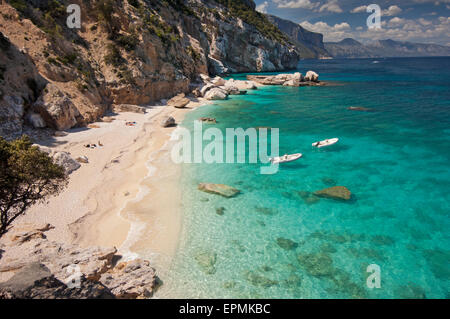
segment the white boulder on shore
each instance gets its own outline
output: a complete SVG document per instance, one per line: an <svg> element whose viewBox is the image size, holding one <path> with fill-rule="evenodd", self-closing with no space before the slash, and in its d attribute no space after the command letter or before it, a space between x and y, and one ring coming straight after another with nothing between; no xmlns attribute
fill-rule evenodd
<svg viewBox="0 0 450 319"><path fill-rule="evenodd" d="M265 75L248 75L246 79L253 81L262 85L275 85L292 86L296 87L301 86L312 86L319 85L319 75L312 71L308 71L305 77L301 73L297 72L292 74Z"/></svg>
<svg viewBox="0 0 450 319"><path fill-rule="evenodd" d="M218 87L216 87L207 91L205 95L203 96L208 100L223 100L227 99L228 95L228 92L225 90Z"/></svg>

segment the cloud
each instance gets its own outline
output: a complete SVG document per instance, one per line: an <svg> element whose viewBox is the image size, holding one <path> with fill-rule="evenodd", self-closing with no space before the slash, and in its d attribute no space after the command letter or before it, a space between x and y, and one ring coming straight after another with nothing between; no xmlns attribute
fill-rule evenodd
<svg viewBox="0 0 450 319"><path fill-rule="evenodd" d="M402 12L402 9L396 5L392 5L387 9L382 11L382 15L389 16L394 16Z"/></svg>
<svg viewBox="0 0 450 319"><path fill-rule="evenodd" d="M289 8L293 9L298 8L309 9L311 10L317 8L319 5L319 3L312 2L309 0L290 0L292 1L286 0L273 0L273 2L278 5L276 6L279 8Z"/></svg>
<svg viewBox="0 0 450 319"><path fill-rule="evenodd" d="M330 11L328 12L338 13L342 13L343 11L339 5L338 2L338 0L328 0L328 2L324 4L320 7L319 12Z"/></svg>
<svg viewBox="0 0 450 319"><path fill-rule="evenodd" d="M382 15L387 16L393 16L397 15L401 12L403 11L399 6L395 5L392 5L387 8L389 9L382 10ZM367 7L366 5L362 5L351 10L350 12L353 13L366 13Z"/></svg>
<svg viewBox="0 0 450 319"><path fill-rule="evenodd" d="M326 22L320 21L313 24L307 21L302 23L301 22L301 26L307 29L312 31L317 32L324 34L325 40L328 41L338 41L344 38L352 36L351 31L351 26L346 22L338 23L333 26L328 25Z"/></svg>
<svg viewBox="0 0 450 319"><path fill-rule="evenodd" d="M359 13L366 12L367 7L366 5L362 5L362 6L357 7L351 10L350 12L353 13Z"/></svg>
<svg viewBox="0 0 450 319"><path fill-rule="evenodd" d="M314 23L306 22L301 23L302 26L309 30L324 34L324 42L336 42L349 37L362 42L368 42L385 39L391 39L401 41L406 41L428 43L441 43L446 44L450 42L450 17L442 16L431 19L408 19L395 16L390 19L382 19L382 29L370 29L359 26L353 29L347 22L338 23L330 26L327 22L319 21Z"/></svg>
<svg viewBox="0 0 450 319"><path fill-rule="evenodd" d="M266 1L261 4L257 6L256 7L256 11L263 13L267 13L267 9L269 5L268 1Z"/></svg>

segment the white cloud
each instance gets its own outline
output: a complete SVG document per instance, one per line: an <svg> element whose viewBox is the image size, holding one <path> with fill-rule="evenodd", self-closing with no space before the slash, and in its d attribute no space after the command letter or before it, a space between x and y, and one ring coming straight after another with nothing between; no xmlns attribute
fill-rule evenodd
<svg viewBox="0 0 450 319"><path fill-rule="evenodd" d="M343 11L339 5L338 0L328 0L327 3L324 4L320 7L319 12L330 11L328 12L338 13L342 13Z"/></svg>
<svg viewBox="0 0 450 319"><path fill-rule="evenodd" d="M382 11L382 14L386 16L394 16L402 12L402 9L396 5L392 5L387 9Z"/></svg>
<svg viewBox="0 0 450 319"><path fill-rule="evenodd" d="M267 9L269 5L269 3L270 2L266 1L261 4L257 6L256 7L256 11L263 13L267 13Z"/></svg>
<svg viewBox="0 0 450 319"><path fill-rule="evenodd" d="M450 17L442 16L431 19L411 19L401 18L396 16L389 19L382 19L382 29L370 29L359 26L353 29L347 22L338 23L334 25L330 25L323 21L319 21L314 23L306 22L301 23L302 26L309 30L324 34L324 42L336 42L349 37L362 42L368 42L385 39L391 39L399 41L405 41L429 43L446 43L450 42Z"/></svg>
<svg viewBox="0 0 450 319"><path fill-rule="evenodd" d="M317 32L324 34L325 41L338 41L344 38L352 36L351 31L351 26L346 22L339 23L332 26L328 25L326 22L320 21L313 24L307 21L302 23L301 22L301 26L309 30Z"/></svg>
<svg viewBox="0 0 450 319"><path fill-rule="evenodd" d="M351 10L351 13L357 13L366 12L367 8L367 6L365 5L361 6L355 8Z"/></svg>
<svg viewBox="0 0 450 319"><path fill-rule="evenodd" d="M311 10L319 6L319 3L312 2L309 0L290 0L292 1L286 0L273 0L273 2L278 5L276 6L279 8L292 8L290 9L298 8L309 9Z"/></svg>

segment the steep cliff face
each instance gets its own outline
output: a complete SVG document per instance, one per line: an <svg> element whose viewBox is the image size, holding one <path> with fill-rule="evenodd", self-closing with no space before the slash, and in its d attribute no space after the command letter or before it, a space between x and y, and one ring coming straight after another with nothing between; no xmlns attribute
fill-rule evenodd
<svg viewBox="0 0 450 319"><path fill-rule="evenodd" d="M299 56L284 35L261 14L255 11L253 0L225 1L201 0L130 0L126 1L110 0L51 0L46 1L16 0L1 3L0 28L0 135L7 137L20 135L22 123L27 123L36 127L47 126L61 130L86 124L98 118L113 104L145 104L190 91L190 85L202 73L219 74L229 72L271 71L296 68ZM78 4L81 8L81 29L69 29L66 24L67 15L66 10L68 4Z"/></svg>
<svg viewBox="0 0 450 319"><path fill-rule="evenodd" d="M278 17L271 15L267 15L268 19L278 27L282 32L286 34L291 41L296 47L297 50L302 58L313 58L328 57L329 55L324 45L323 40L323 35L319 33L312 32L305 29L300 25L288 20L282 19Z"/></svg>

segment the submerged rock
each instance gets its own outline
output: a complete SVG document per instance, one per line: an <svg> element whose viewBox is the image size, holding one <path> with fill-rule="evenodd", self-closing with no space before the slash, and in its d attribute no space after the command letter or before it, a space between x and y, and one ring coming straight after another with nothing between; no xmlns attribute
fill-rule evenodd
<svg viewBox="0 0 450 319"><path fill-rule="evenodd" d="M337 252L337 250L334 246L329 243L326 243L320 246L320 250L325 253L333 253Z"/></svg>
<svg viewBox="0 0 450 319"><path fill-rule="evenodd" d="M314 193L306 191L299 191L298 194L306 204L311 205L316 203L320 201L320 198L315 195Z"/></svg>
<svg viewBox="0 0 450 319"><path fill-rule="evenodd" d="M335 186L333 187L332 187L321 190L314 192L315 195L320 197L349 201L351 197L351 193L346 187L342 186Z"/></svg>
<svg viewBox="0 0 450 319"><path fill-rule="evenodd" d="M202 117L197 120L207 124L215 124L217 123L216 118L204 117Z"/></svg>
<svg viewBox="0 0 450 319"><path fill-rule="evenodd" d="M217 257L216 253L208 251L204 251L199 253L195 256L195 259L202 270L204 272L207 274L215 274L216 270L215 266L217 258Z"/></svg>
<svg viewBox="0 0 450 319"><path fill-rule="evenodd" d="M264 207L255 206L255 211L262 214L267 215L273 215L277 214L277 212L276 210L272 208Z"/></svg>
<svg viewBox="0 0 450 319"><path fill-rule="evenodd" d="M272 286L278 285L278 282L276 281L259 274L254 271L246 271L244 275L245 279L255 286L260 286L266 288L268 288Z"/></svg>
<svg viewBox="0 0 450 319"><path fill-rule="evenodd" d="M295 242L289 239L284 238L280 237L276 239L278 246L279 246L283 249L288 250L292 250L298 247L298 243Z"/></svg>
<svg viewBox="0 0 450 319"><path fill-rule="evenodd" d="M224 215L226 209L223 207L219 207L221 208L216 208L216 214L221 216Z"/></svg>
<svg viewBox="0 0 450 319"><path fill-rule="evenodd" d="M198 190L209 193L224 196L222 197L230 198L235 196L239 194L240 190L237 189L227 185L221 184L203 183L198 184Z"/></svg>
<svg viewBox="0 0 450 319"><path fill-rule="evenodd" d="M426 295L425 290L421 287L413 284L409 284L407 285L401 286L396 289L395 290L395 296L396 298L405 299L426 299Z"/></svg>
<svg viewBox="0 0 450 319"><path fill-rule="evenodd" d="M335 186L337 184L336 180L335 180L332 178L324 177L323 179L322 177L322 182L327 185L331 186Z"/></svg>
<svg viewBox="0 0 450 319"><path fill-rule="evenodd" d="M321 253L302 254L298 255L298 260L300 264L306 271L309 275L317 277L326 276L330 276L334 273L333 261L331 257L326 253L320 252Z"/></svg>
<svg viewBox="0 0 450 319"><path fill-rule="evenodd" d="M393 245L395 242L393 238L389 236L381 235L376 235L372 237L371 242L377 245Z"/></svg>

